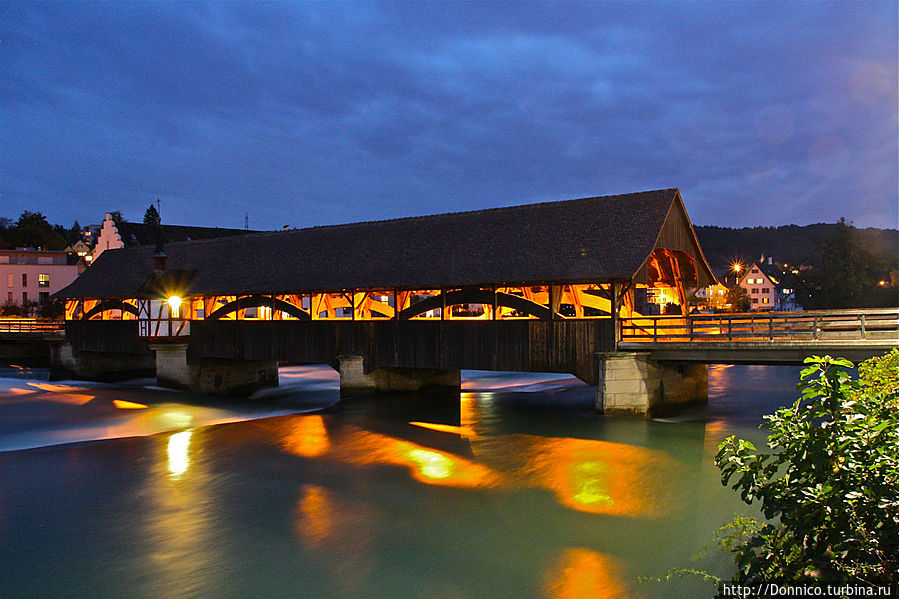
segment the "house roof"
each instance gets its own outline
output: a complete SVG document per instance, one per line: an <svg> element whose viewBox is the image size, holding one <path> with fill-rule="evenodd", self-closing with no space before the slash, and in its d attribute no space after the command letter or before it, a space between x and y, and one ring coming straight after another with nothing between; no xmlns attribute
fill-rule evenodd
<svg viewBox="0 0 899 599"><path fill-rule="evenodd" d="M431 288L510 283L566 283L630 280L639 272L656 245L671 212L684 209L677 189L663 190L463 212L245 235L227 238L165 244L168 269L195 273L184 294L234 294L323 291L357 288ZM153 272L153 248L144 246L104 252L83 275L56 295L69 298L135 297ZM714 280L697 243L695 249L698 267ZM689 223L684 211L680 222ZM696 239L690 230L685 238Z"/></svg>
<svg viewBox="0 0 899 599"><path fill-rule="evenodd" d="M745 274L741 278L739 282L741 285L744 284L746 279L751 276L755 277L752 270L757 269L770 281L776 285L783 278L783 273L777 265L765 263L752 263L747 269Z"/></svg>
<svg viewBox="0 0 899 599"><path fill-rule="evenodd" d="M162 227L163 241L168 242L175 242L227 237L258 232L239 229L200 227L177 225L164 225ZM152 245L156 243L154 228L143 223L123 222L116 222L116 228L119 235L126 247L137 245Z"/></svg>

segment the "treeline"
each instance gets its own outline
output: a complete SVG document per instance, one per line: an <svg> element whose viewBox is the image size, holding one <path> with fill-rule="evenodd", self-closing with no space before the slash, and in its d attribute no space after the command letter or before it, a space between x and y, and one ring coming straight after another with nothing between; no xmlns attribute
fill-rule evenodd
<svg viewBox="0 0 899 599"><path fill-rule="evenodd" d="M50 224L42 213L25 211L16 221L6 218L0 217L0 249L7 249L19 247L41 248L47 250L61 250L81 239L81 226L76 220L70 228L59 225Z"/></svg>
<svg viewBox="0 0 899 599"><path fill-rule="evenodd" d="M726 269L736 260L746 263L758 260L762 254L773 257L776 262L794 265L810 264L818 252L819 247L829 235L833 234L842 226L848 226L856 243L867 248L876 257L893 260L895 265L899 259L899 233L896 229L856 228L843 221L834 224L792 225L773 227L755 227L733 228L713 226L694 226L706 257L713 269Z"/></svg>
<svg viewBox="0 0 899 599"><path fill-rule="evenodd" d="M796 302L808 309L828 309L899 306L899 290L897 278L899 271L899 233L896 229L856 228L842 219L838 223L801 226L760 227L735 229L710 226L697 226L696 231L710 265L719 274L725 273L735 261L747 264L758 260L763 254L779 264L788 264L800 271L789 283L796 291Z"/></svg>

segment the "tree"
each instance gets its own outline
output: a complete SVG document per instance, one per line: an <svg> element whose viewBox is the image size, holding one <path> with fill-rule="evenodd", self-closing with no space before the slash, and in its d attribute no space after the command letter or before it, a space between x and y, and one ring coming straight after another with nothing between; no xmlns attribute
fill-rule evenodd
<svg viewBox="0 0 899 599"><path fill-rule="evenodd" d="M835 229L822 240L812 261L811 268L805 271L797 291L797 302L809 309L871 307L897 305L899 299L895 290L882 290L877 282L888 275L889 265L869 251L859 240L858 230L841 218Z"/></svg>
<svg viewBox="0 0 899 599"><path fill-rule="evenodd" d="M750 311L751 303L749 296L744 288L738 285L735 285L729 288L726 295L726 303L731 305L730 312L736 313Z"/></svg>
<svg viewBox="0 0 899 599"><path fill-rule="evenodd" d="M161 225L161 218L155 206L154 207L151 203L145 212L143 219L143 223L151 227L157 227Z"/></svg>
<svg viewBox="0 0 899 599"><path fill-rule="evenodd" d="M899 570L899 349L868 361L859 366L857 382L852 380L845 369L854 366L849 361L827 357L806 358L807 368L801 372L801 397L792 406L765 417L769 431L767 445L774 453L760 453L752 443L729 436L720 446L715 462L722 471L722 484L732 484L746 503L759 501L767 523L741 517L730 526L738 533L730 535L725 545L734 553L738 569L736 580L805 580L893 582Z"/></svg>
<svg viewBox="0 0 899 599"><path fill-rule="evenodd" d="M82 228L78 220L75 220L72 226L68 231L67 235L67 239L70 245L76 243L82 239Z"/></svg>
<svg viewBox="0 0 899 599"><path fill-rule="evenodd" d="M41 212L24 211L9 232L8 238L12 245L23 247L41 247L45 249L56 250L64 249L66 245L65 237L58 233Z"/></svg>

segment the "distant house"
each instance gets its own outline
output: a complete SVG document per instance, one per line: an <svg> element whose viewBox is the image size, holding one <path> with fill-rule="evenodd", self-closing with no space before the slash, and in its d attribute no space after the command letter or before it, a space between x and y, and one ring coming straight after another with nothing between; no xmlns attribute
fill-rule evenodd
<svg viewBox="0 0 899 599"><path fill-rule="evenodd" d="M152 228L142 223L118 222L114 219L112 213L106 213L104 221L95 235L96 239L91 254L91 260L95 260L106 250L142 245L153 245L156 241L154 232ZM163 242L175 242L226 237L260 232L252 230L171 225L164 224L162 228Z"/></svg>
<svg viewBox="0 0 899 599"><path fill-rule="evenodd" d="M83 240L79 239L74 243L66 247L64 250L67 254L69 264L77 264L79 274L85 270L90 263L92 259L90 248Z"/></svg>
<svg viewBox="0 0 899 599"><path fill-rule="evenodd" d="M66 251L50 251L27 248L0 250L0 285L3 293L0 303L27 307L31 304L42 302L58 291L72 283L78 276L78 267L74 264L68 264Z"/></svg>
<svg viewBox="0 0 899 599"><path fill-rule="evenodd" d="M745 289L750 299L752 311L789 311L802 310L801 306L797 306L795 302L795 291L792 276L786 274L776 265L771 257L767 258L763 255L759 262L752 264L747 270L746 274L739 280L738 284Z"/></svg>
<svg viewBox="0 0 899 599"><path fill-rule="evenodd" d="M724 285L720 283L698 290L697 296L704 299L709 309L720 310L726 309L729 305L727 299L727 294L728 288Z"/></svg>

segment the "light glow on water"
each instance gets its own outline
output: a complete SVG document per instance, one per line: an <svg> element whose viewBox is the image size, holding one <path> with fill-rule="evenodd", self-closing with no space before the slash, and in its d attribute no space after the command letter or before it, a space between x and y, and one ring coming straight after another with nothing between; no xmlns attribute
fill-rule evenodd
<svg viewBox="0 0 899 599"><path fill-rule="evenodd" d="M464 437L472 438L476 436L475 432L472 428L465 426L457 426L434 423L420 422L413 421L408 423L411 425L435 431L458 435Z"/></svg>
<svg viewBox="0 0 899 599"><path fill-rule="evenodd" d="M622 579L622 568L613 558L587 548L566 548L544 575L544 596L553 599L611 599L631 597Z"/></svg>
<svg viewBox="0 0 899 599"><path fill-rule="evenodd" d="M296 418L288 433L282 437L282 443L287 451L296 455L307 458L322 456L330 450L331 443L321 415L309 415Z"/></svg>
<svg viewBox="0 0 899 599"><path fill-rule="evenodd" d="M170 435L167 446L168 468L169 476L174 480L179 480L188 470L190 466L190 454L189 456L190 443L193 432L191 429Z"/></svg>
<svg viewBox="0 0 899 599"><path fill-rule="evenodd" d="M113 405L118 408L123 410L136 409L145 409L149 407L145 404L118 399L113 400Z"/></svg>

